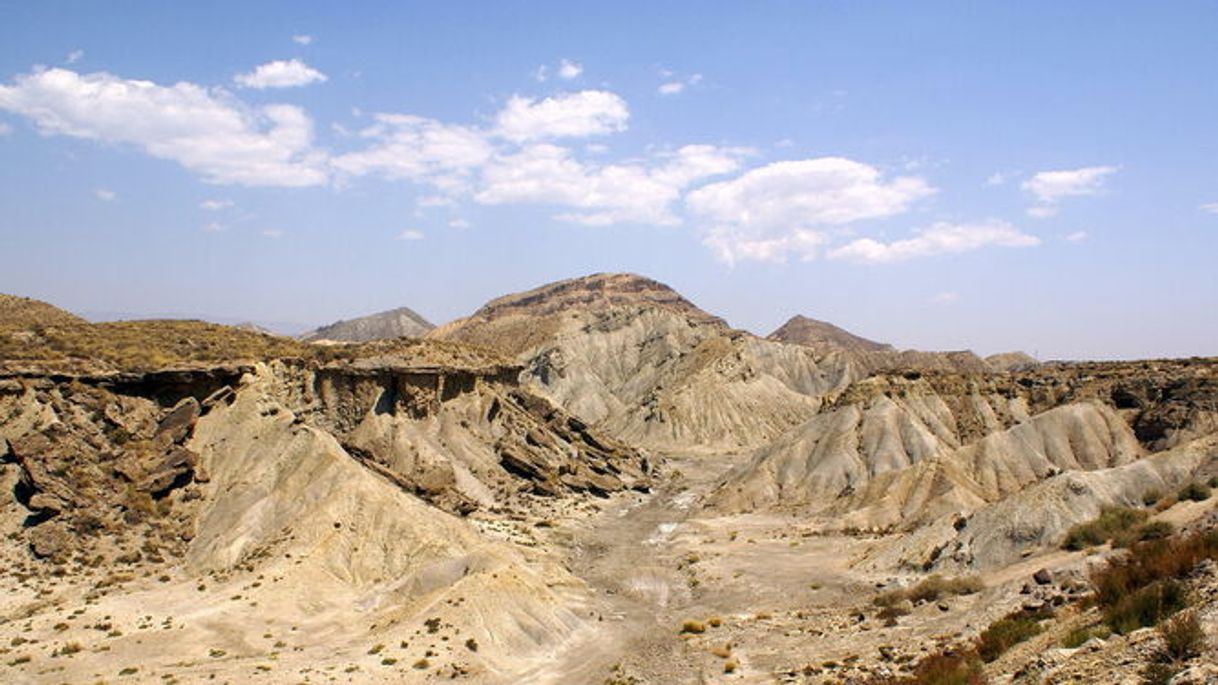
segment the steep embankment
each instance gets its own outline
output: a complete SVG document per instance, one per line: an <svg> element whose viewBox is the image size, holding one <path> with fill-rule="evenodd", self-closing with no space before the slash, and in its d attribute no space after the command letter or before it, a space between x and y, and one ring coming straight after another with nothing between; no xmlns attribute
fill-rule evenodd
<svg viewBox="0 0 1218 685"><path fill-rule="evenodd" d="M825 518L838 528L912 531L925 526L938 527L938 538L965 530L959 549L986 548L956 555L968 562L1000 563L1010 560L1011 550L1050 543L1070 525L1093 515L1102 504L1139 497L1146 488L1174 488L1205 461L1197 439L1214 433L1218 418L1213 398L1218 390L1218 364L1211 360L1175 362L1117 363L1048 368L1011 376L910 375L878 376L856 383L823 412L776 441L756 451L751 459L730 471L707 501L712 511L735 513L789 508ZM1030 535L1005 526L1002 512L967 520L976 511L1010 512L1022 503L1057 517ZM1088 486L1076 492L1056 478L1064 474ZM997 545L1002 530L1020 544ZM1145 463L1144 455L1180 447ZM940 550L946 545L937 543L921 548Z"/></svg>

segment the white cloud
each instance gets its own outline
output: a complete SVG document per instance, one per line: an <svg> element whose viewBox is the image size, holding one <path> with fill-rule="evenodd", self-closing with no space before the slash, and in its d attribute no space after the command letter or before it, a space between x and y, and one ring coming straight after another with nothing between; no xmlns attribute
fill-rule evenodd
<svg viewBox="0 0 1218 685"><path fill-rule="evenodd" d="M448 222L448 227L456 229L465 229L471 226L470 222L464 219L459 218L455 218Z"/></svg>
<svg viewBox="0 0 1218 685"><path fill-rule="evenodd" d="M550 144L534 144L515 153L497 155L483 171L482 186L475 196L476 201L485 204L527 203L560 206L577 211L560 213L557 218L587 225L606 225L621 222L637 222L669 225L680 223L670 208L686 187L699 180L733 171L739 167L739 159L749 151L702 145L690 145L660 156L650 164L639 163L594 165L577 160L569 149Z"/></svg>
<svg viewBox="0 0 1218 685"><path fill-rule="evenodd" d="M546 65L541 65L532 72L532 77L539 82L545 82L549 77L549 67Z"/></svg>
<svg viewBox="0 0 1218 685"><path fill-rule="evenodd" d="M908 176L885 180L879 170L871 166L845 158L826 157L803 160L775 162L749 171L734 179L707 185L688 194L686 206L707 225L707 243L726 261L733 262L737 259L761 259L780 262L789 252L810 259L828 239L822 228L841 226L862 220L893 216L907 211L913 203L937 192L924 179Z"/></svg>
<svg viewBox="0 0 1218 685"><path fill-rule="evenodd" d="M1075 243L1080 243L1086 240L1088 236L1088 232L1079 230L1071 233L1065 236L1065 240Z"/></svg>
<svg viewBox="0 0 1218 685"><path fill-rule="evenodd" d="M1041 171L1035 174L1029 179L1023 182L1022 188L1036 197L1039 202L1046 204L1054 204L1067 197L1096 195L1103 191L1106 178L1116 172L1119 167L1109 166L1093 166L1070 170Z"/></svg>
<svg viewBox="0 0 1218 685"><path fill-rule="evenodd" d="M96 198L106 202L111 202L117 199L117 195L114 191L106 189L97 189L93 192Z"/></svg>
<svg viewBox="0 0 1218 685"><path fill-rule="evenodd" d="M69 52L66 57L65 60L67 64L73 64L77 62L84 57L84 51L79 49Z"/></svg>
<svg viewBox="0 0 1218 685"><path fill-rule="evenodd" d="M829 250L827 256L831 259L838 259L862 263L879 264L903 261L915 258L966 252L990 246L1007 247L1029 247L1039 245L1041 239L1020 231L1006 222L997 221L975 224L955 224L939 222L918 233L915 237L888 243L883 243L870 238L857 239L842 246Z"/></svg>
<svg viewBox="0 0 1218 685"><path fill-rule="evenodd" d="M262 235L269 238L274 239L278 239L286 235L285 231L278 229L266 229L262 231Z"/></svg>
<svg viewBox="0 0 1218 685"><path fill-rule="evenodd" d="M559 77L565 80L571 80L580 76L583 71L583 66L576 62L566 59L562 59L558 68L557 73Z"/></svg>
<svg viewBox="0 0 1218 685"><path fill-rule="evenodd" d="M1213 203L1209 203L1201 205L1200 208L1203 211L1210 213L1218 214L1218 202Z"/></svg>
<svg viewBox="0 0 1218 685"><path fill-rule="evenodd" d="M670 77L673 76L673 72L666 70L661 70L661 76L669 80L663 83L657 88L657 92L661 95L674 95L679 94L685 90L687 86L694 86L701 82L703 78L702 74L696 73L684 80L671 80Z"/></svg>
<svg viewBox="0 0 1218 685"><path fill-rule="evenodd" d="M4 122L0 122L0 137L9 135L13 132L13 128L8 124Z"/></svg>
<svg viewBox="0 0 1218 685"><path fill-rule="evenodd" d="M321 155L311 149L312 123L301 109L287 105L271 105L252 109L220 90L212 91L186 81L167 87L146 81L122 79L104 72L82 75L65 69L49 69L18 76L12 85L0 85L0 108L32 118L44 135L64 135L110 143L134 144L153 157L171 160L202 175L208 182L257 186L308 186L326 183Z"/></svg>
<svg viewBox="0 0 1218 685"><path fill-rule="evenodd" d="M1026 211L1027 215L1033 218L1040 219L1050 218L1057 215L1060 208L1056 205L1035 205L1030 207Z"/></svg>
<svg viewBox="0 0 1218 685"><path fill-rule="evenodd" d="M948 304L956 301L959 297L958 293L949 291L945 291L936 294L930 298L930 302L938 304Z"/></svg>
<svg viewBox="0 0 1218 685"><path fill-rule="evenodd" d="M224 225L217 222L209 222L208 224L204 225L202 230L206 232L221 232L227 230L227 226Z"/></svg>
<svg viewBox="0 0 1218 685"><path fill-rule="evenodd" d="M626 103L620 96L608 91L587 90L538 100L514 95L496 117L497 133L507 139L519 142L542 139L602 135L625 130L629 114Z"/></svg>
<svg viewBox="0 0 1218 685"><path fill-rule="evenodd" d="M407 229L402 231L395 239L406 241L416 241L424 239L425 235L423 232L411 229Z"/></svg>
<svg viewBox="0 0 1218 685"><path fill-rule="evenodd" d="M1010 179L1010 174L1002 172L995 172L985 179L988 186L998 186L1003 185Z"/></svg>
<svg viewBox="0 0 1218 685"><path fill-rule="evenodd" d="M234 203L230 200L224 199L208 199L199 203L199 208L209 211L220 211L232 207Z"/></svg>
<svg viewBox="0 0 1218 685"><path fill-rule="evenodd" d="M325 74L309 66L298 59L274 61L260 65L251 72L234 76L234 82L243 87L257 89L298 87L320 82L325 82L328 78Z"/></svg>
<svg viewBox="0 0 1218 685"><path fill-rule="evenodd" d="M482 132L471 128L411 115L393 114L376 114L373 125L360 132L361 137L374 142L368 149L332 158L333 167L353 176L376 174L391 179L403 179L429 183L445 191L454 192L464 189L471 173L490 159L494 149Z"/></svg>
<svg viewBox="0 0 1218 685"><path fill-rule="evenodd" d="M305 34L301 34L292 36L292 41L300 45L309 46L314 40L313 36Z"/></svg>

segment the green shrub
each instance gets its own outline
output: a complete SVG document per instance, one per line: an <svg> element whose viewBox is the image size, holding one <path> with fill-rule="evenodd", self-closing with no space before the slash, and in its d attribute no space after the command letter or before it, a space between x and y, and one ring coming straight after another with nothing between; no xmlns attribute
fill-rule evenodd
<svg viewBox="0 0 1218 685"><path fill-rule="evenodd" d="M1194 481L1185 486L1176 496L1181 501L1195 501L1199 502L1209 499L1212 493L1210 486L1204 483Z"/></svg>
<svg viewBox="0 0 1218 685"><path fill-rule="evenodd" d="M1075 525L1068 530L1063 545L1065 549L1075 551L1104 544L1118 535L1141 524L1147 517L1147 511L1124 507L1105 507L1097 518L1089 522Z"/></svg>
<svg viewBox="0 0 1218 685"><path fill-rule="evenodd" d="M1013 646L1039 634L1043 630L1036 620L1025 615L1021 612L1017 612L996 621L983 631L978 639L977 652L981 659L987 663L995 660Z"/></svg>
<svg viewBox="0 0 1218 685"><path fill-rule="evenodd" d="M1164 521L1149 521L1131 529L1117 534L1112 541L1113 546L1119 548L1130 547L1139 542L1164 539L1170 537L1174 532L1174 527L1171 523Z"/></svg>
<svg viewBox="0 0 1218 685"><path fill-rule="evenodd" d="M1076 628L1066 635L1062 642L1063 647L1073 649L1081 646L1093 638L1105 638L1111 635L1111 630L1105 625L1093 625Z"/></svg>
<svg viewBox="0 0 1218 685"><path fill-rule="evenodd" d="M1178 672L1176 668L1167 664L1159 663L1153 663L1146 665L1141 673L1141 679L1142 685L1168 685L1172 677Z"/></svg>

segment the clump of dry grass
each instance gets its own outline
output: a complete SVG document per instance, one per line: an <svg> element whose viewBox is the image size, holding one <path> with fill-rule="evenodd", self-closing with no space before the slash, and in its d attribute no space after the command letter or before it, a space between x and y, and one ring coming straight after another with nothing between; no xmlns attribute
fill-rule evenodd
<svg viewBox="0 0 1218 685"><path fill-rule="evenodd" d="M876 606L884 608L893 607L907 600L914 603L937 600L945 596L965 595L974 594L984 589L984 583L976 576L964 576L948 579L936 574L928 577L913 587L894 590L882 593L873 598L873 602Z"/></svg>

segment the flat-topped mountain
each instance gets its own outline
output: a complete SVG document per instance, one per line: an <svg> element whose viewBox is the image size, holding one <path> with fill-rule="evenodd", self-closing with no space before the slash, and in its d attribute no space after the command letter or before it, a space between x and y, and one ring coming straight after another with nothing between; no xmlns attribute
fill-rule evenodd
<svg viewBox="0 0 1218 685"><path fill-rule="evenodd" d="M406 306L391 310L349 320L340 321L316 329L301 336L300 339L307 342L325 341L344 342L364 342L405 337L420 337L436 327L420 315Z"/></svg>
<svg viewBox="0 0 1218 685"><path fill-rule="evenodd" d="M768 336L767 339L786 343L798 344L810 347L821 347L841 349L856 352L892 351L892 346L860 337L832 324L800 315L796 315Z"/></svg>

